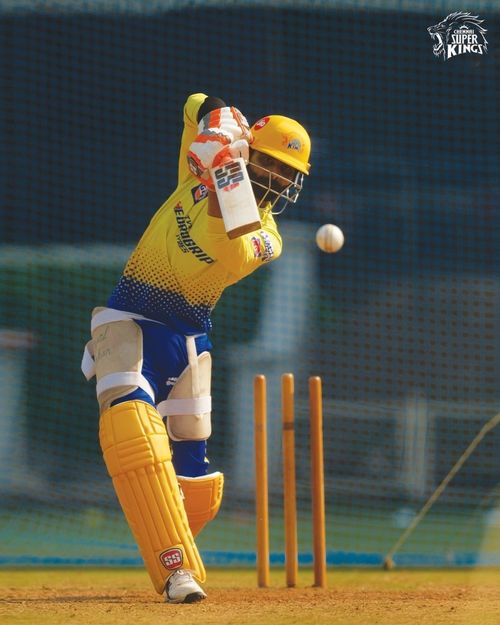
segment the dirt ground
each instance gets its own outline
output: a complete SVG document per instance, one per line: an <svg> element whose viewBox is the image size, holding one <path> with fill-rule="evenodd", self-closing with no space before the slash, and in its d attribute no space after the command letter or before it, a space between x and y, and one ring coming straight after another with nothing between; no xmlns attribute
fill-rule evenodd
<svg viewBox="0 0 500 625"><path fill-rule="evenodd" d="M144 571L137 569L49 569L7 570L0 570L0 624L101 625L154 625L172 620L183 625L269 624L274 625L321 625L326 624L359 625L439 625L443 624L500 625L500 570L411 571L337 570L328 573L329 590L311 588L312 579L309 571L301 573L299 587L291 589L283 588L283 571L272 571L272 588L257 590L254 570L210 570L206 588L209 598L201 604L176 606L164 604L161 597L154 592Z"/></svg>

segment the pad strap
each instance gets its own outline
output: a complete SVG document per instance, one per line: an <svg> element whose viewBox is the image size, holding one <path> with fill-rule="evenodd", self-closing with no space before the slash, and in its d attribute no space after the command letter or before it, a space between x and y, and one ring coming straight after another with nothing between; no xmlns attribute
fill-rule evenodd
<svg viewBox="0 0 500 625"><path fill-rule="evenodd" d="M194 415L201 419L204 413L212 412L212 400L211 396L204 396L202 397L183 399L168 399L161 402L157 405L157 409L161 416Z"/></svg>
<svg viewBox="0 0 500 625"><path fill-rule="evenodd" d="M96 372L96 368L94 358L94 354L93 350L92 339L86 343L83 354L81 364L81 369L85 376L88 381L95 376Z"/></svg>
<svg viewBox="0 0 500 625"><path fill-rule="evenodd" d="M108 308L104 308L103 310L93 315L91 322L91 333L97 328L102 325L113 322L127 320L138 320L147 321L155 323L161 323L157 321L150 319L139 314Z"/></svg>
<svg viewBox="0 0 500 625"><path fill-rule="evenodd" d="M122 372L110 373L99 380L96 385L96 393L98 397L104 392L110 389L122 386L137 386L146 392L151 398L154 403L155 393L149 382L141 373L130 371L128 372Z"/></svg>
<svg viewBox="0 0 500 625"><path fill-rule="evenodd" d="M195 338L194 336L186 336L186 346L188 358L188 362L191 368L192 374L191 380L192 384L192 389L193 397L198 397L200 393L199 376L198 354L196 349Z"/></svg>

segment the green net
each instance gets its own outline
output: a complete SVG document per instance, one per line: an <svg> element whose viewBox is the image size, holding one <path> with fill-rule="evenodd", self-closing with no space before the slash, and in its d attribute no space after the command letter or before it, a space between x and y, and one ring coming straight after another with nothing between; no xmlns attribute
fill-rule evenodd
<svg viewBox="0 0 500 625"><path fill-rule="evenodd" d="M131 250L154 213L175 186L183 103L189 94L200 91L221 97L241 109L250 121L277 112L300 120L313 137L312 169L299 202L278 218L284 241L283 257L225 292L213 316L213 435L208 444L212 468L226 474L226 494L219 517L200 535L199 544L208 564L253 564L255 559L252 379L257 372L267 375L269 398L269 474L272 563L283 561L283 540L280 424L280 375L288 370L296 375L297 465L300 562L310 562L311 544L307 379L311 374L323 377L328 563L378 565L483 426L499 413L498 318L499 284L498 123L496 34L500 25L496 2L480 2L477 11L487 31L488 50L463 52L446 59L435 55L427 29L465 6L443 2L368 2L159 2L24 2L0 2L1 133L0 202L0 514L1 564L139 564L139 554L120 511L100 453L94 384L86 383L80 371L81 350L88 339L90 309L105 303ZM490 429L395 557L405 565L500 565L500 429ZM318 226L330 221L343 229L347 243L339 254L322 254L313 243Z"/></svg>

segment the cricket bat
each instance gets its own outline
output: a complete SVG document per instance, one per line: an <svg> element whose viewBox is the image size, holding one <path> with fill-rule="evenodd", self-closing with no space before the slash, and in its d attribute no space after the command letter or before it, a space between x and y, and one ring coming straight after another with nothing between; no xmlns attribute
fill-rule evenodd
<svg viewBox="0 0 500 625"><path fill-rule="evenodd" d="M210 170L210 174L213 180L225 228L228 238L232 239L261 228L261 224L259 212L244 159L239 157L226 161Z"/></svg>

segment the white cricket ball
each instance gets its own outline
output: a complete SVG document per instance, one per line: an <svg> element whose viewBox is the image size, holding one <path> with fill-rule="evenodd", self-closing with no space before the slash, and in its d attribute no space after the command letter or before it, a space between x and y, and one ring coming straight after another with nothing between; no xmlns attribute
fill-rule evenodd
<svg viewBox="0 0 500 625"><path fill-rule="evenodd" d="M320 227L316 233L316 242L318 246L323 252L330 253L338 252L343 247L344 241L344 234L338 226L331 224L325 224Z"/></svg>

